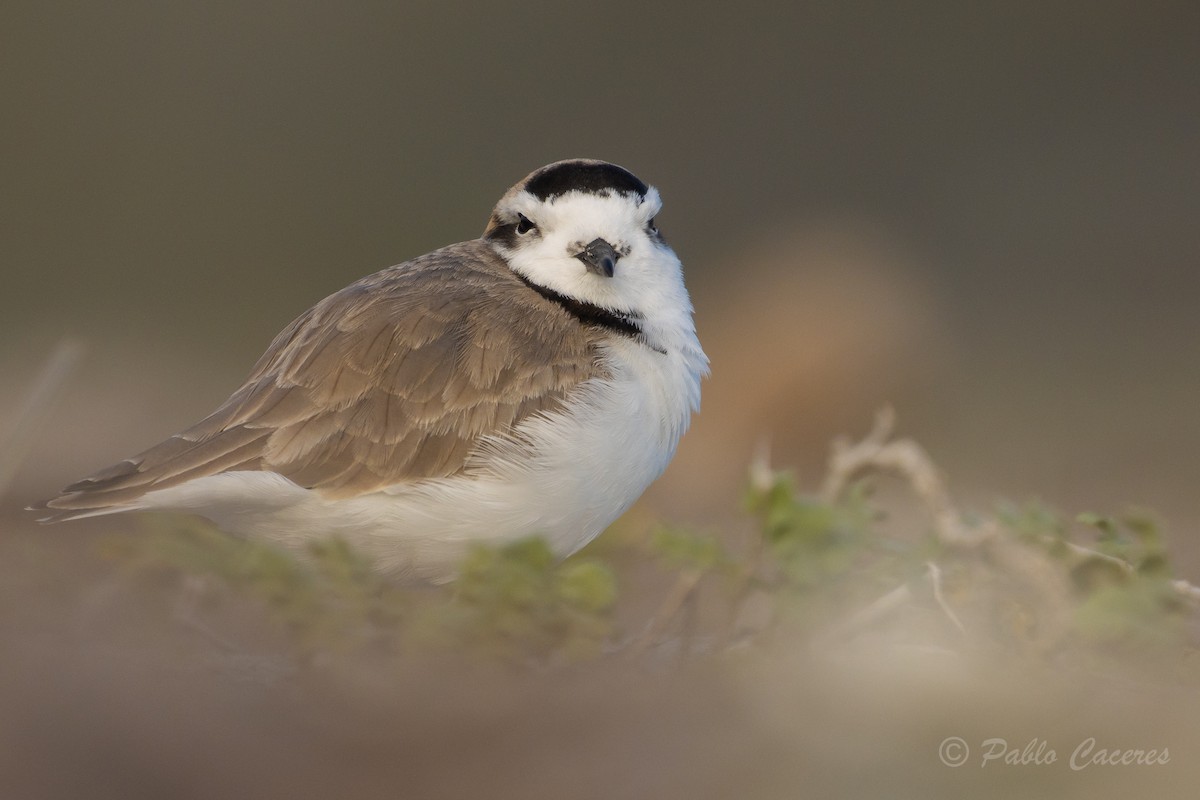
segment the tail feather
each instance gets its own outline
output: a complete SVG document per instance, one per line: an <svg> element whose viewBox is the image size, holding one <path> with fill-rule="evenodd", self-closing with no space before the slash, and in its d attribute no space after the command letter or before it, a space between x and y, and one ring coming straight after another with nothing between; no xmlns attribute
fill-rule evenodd
<svg viewBox="0 0 1200 800"><path fill-rule="evenodd" d="M145 508L145 504L139 502L147 493L181 484L193 479L235 469L257 469L261 464L261 452L269 431L234 427L197 441L189 438L186 432L172 437L136 456L125 460L65 487L58 496L32 506L29 510L48 512L38 522L51 523Z"/></svg>
<svg viewBox="0 0 1200 800"><path fill-rule="evenodd" d="M50 524L137 510L143 507L136 504L107 506L103 507L91 507L76 509L67 509L52 507L46 501L29 506L26 510L33 511L44 511L49 512L37 518L37 522L41 524Z"/></svg>

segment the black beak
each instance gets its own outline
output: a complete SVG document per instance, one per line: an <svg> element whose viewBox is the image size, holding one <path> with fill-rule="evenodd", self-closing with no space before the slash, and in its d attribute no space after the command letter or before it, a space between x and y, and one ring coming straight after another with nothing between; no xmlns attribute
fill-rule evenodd
<svg viewBox="0 0 1200 800"><path fill-rule="evenodd" d="M613 247L606 240L598 238L588 244L583 251L574 255L581 260L590 272L610 278L614 275L616 261L620 258Z"/></svg>

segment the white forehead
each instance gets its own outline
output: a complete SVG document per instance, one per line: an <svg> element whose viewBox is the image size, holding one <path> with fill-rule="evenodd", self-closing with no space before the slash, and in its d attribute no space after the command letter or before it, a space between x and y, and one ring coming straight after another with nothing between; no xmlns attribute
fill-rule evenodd
<svg viewBox="0 0 1200 800"><path fill-rule="evenodd" d="M596 223L602 221L610 225L643 228L661 209L662 205L659 193L654 187L650 187L642 199L631 193L606 192L598 194L591 192L572 191L543 200L526 191L520 191L511 198L508 208L513 214L522 213L545 231L581 222Z"/></svg>

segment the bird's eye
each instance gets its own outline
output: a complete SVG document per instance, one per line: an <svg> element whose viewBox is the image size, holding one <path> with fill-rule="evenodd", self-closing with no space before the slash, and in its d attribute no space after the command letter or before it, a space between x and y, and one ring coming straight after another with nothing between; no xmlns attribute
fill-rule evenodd
<svg viewBox="0 0 1200 800"><path fill-rule="evenodd" d="M518 214L519 221L517 222L516 230L518 234L525 234L534 229L537 226L523 214Z"/></svg>

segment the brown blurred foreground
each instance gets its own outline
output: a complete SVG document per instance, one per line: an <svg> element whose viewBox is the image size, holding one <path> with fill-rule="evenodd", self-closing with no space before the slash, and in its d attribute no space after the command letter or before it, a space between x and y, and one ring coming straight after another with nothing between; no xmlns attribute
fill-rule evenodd
<svg viewBox="0 0 1200 800"><path fill-rule="evenodd" d="M1062 797L1191 797L1198 782L1200 696L1177 678L1193 664L1114 664L1082 653L1011 653L958 630L939 614L901 615L851 638L802 639L779 636L679 664L671 653L621 654L561 668L508 667L461 653L390 658L367 651L299 653L254 602L215 602L211 591L169 575L137 575L103 546L117 526L103 521L49 532L8 516L0 544L0 796L17 798L384 797L466 796L527 797L785 798L812 796L883 797L1009 797L1015 794ZM647 607L623 622L634 633L669 588L664 577L634 573L625 587ZM1097 765L1071 756L1094 738L1092 750L1157 750L1154 764Z"/></svg>

